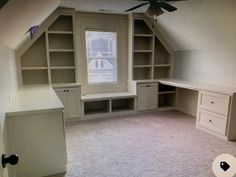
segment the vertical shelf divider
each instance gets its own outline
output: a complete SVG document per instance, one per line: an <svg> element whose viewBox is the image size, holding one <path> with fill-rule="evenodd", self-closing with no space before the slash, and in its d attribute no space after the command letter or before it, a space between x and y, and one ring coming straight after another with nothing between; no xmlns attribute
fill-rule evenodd
<svg viewBox="0 0 236 177"><path fill-rule="evenodd" d="M48 78L49 84L53 83L51 81L51 74L50 61L49 46L48 29L47 31L46 29L45 33L46 47L47 62L48 70Z"/></svg>

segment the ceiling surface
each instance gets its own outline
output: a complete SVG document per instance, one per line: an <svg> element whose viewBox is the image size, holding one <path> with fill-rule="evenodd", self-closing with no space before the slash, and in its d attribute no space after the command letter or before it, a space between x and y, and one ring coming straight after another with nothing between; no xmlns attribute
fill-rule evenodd
<svg viewBox="0 0 236 177"><path fill-rule="evenodd" d="M104 12L104 10L110 13L116 13L120 14L125 12L123 11L135 5L142 3L142 2L135 0L63 0L61 4L62 7L74 8L78 11L97 12ZM143 12L147 9L148 5L146 5L134 11L137 12Z"/></svg>

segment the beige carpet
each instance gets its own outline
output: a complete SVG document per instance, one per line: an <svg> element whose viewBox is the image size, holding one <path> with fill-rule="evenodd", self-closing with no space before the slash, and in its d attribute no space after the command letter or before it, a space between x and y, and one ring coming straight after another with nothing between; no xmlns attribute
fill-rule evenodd
<svg viewBox="0 0 236 177"><path fill-rule="evenodd" d="M88 121L72 125L67 125L66 135L67 139L68 165L68 169L66 177L209 177L214 176L211 169L212 162L217 155L224 153L228 153L236 155L236 143L232 142L227 142L216 137L199 130L195 128L195 119L188 115L175 111L163 112L148 114L136 115L114 118Z"/></svg>

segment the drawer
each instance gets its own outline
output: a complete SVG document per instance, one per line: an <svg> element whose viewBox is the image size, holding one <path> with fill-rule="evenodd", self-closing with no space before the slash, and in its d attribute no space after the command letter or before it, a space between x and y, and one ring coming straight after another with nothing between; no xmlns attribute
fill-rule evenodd
<svg viewBox="0 0 236 177"><path fill-rule="evenodd" d="M211 112L205 111L203 110L199 110L198 114L198 118L197 120L199 125L213 131L222 135L225 135L226 133L227 121L227 117L222 115Z"/></svg>
<svg viewBox="0 0 236 177"><path fill-rule="evenodd" d="M210 92L200 92L199 99L199 107L203 109L205 109L218 113L226 115L228 115L229 106L230 96L221 94L218 94Z"/></svg>

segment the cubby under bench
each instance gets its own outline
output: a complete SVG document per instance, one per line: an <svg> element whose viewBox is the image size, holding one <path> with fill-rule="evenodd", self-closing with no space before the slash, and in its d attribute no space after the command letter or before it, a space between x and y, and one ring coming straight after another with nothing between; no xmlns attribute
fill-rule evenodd
<svg viewBox="0 0 236 177"><path fill-rule="evenodd" d="M128 92L115 92L113 93L92 94L84 95L81 97L82 105L82 109L84 117L84 119L101 118L120 115L121 114L132 114L136 112L136 97L138 96L134 93Z"/></svg>

